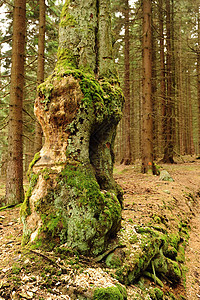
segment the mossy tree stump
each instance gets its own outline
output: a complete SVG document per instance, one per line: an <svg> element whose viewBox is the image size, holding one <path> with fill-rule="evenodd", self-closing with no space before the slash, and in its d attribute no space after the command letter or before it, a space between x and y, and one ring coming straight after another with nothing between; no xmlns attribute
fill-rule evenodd
<svg viewBox="0 0 200 300"><path fill-rule="evenodd" d="M110 3L106 0L94 1L90 0L74 1L67 0L61 15L60 30L60 47L58 53L58 62L54 73L40 86L35 104L35 113L42 127L45 138L44 145L31 164L29 171L30 186L21 210L21 217L24 225L23 244L33 244L37 247L43 246L49 248L63 244L76 250L85 255L97 255L105 250L111 238L115 236L120 227L121 221L122 191L113 179L114 143L117 125L121 118L124 98L119 85L112 57L112 47L110 29ZM101 50L101 44L102 34L104 42Z"/></svg>

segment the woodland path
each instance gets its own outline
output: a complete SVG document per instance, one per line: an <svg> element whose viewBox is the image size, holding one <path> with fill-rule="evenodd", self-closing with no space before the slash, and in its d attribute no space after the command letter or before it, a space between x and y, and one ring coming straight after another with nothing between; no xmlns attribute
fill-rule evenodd
<svg viewBox="0 0 200 300"><path fill-rule="evenodd" d="M116 175L115 176L118 182L122 187L125 192L125 208L123 214L124 218L128 219L132 218L133 221L141 225L146 224L155 216L164 217L168 222L169 226L173 227L173 220L177 217L188 220L188 224L191 226L189 243L187 244L185 254L186 262L186 288L185 297L189 300L196 300L200 299L200 205L200 161L190 158L186 158L187 162L183 164L181 161L176 164L170 165L165 164L160 167L168 171L174 180L174 182L160 182L157 176L144 175L139 173L140 169L139 165L129 166L126 167L118 166L115 171ZM177 295L184 290L179 285L175 291Z"/></svg>
<svg viewBox="0 0 200 300"><path fill-rule="evenodd" d="M124 203L123 218L126 220L132 219L134 223L141 225L148 224L153 218L157 217L166 221L169 227L173 227L176 218L183 219L187 219L188 223L191 227L190 233L190 238L186 248L186 265L187 269L186 278L186 289L181 285L175 287L165 287L173 290L174 295L184 294L186 300L196 300L200 299L200 212L199 205L200 197L199 193L200 189L200 161L191 159L186 163L179 163L172 165L162 165L162 169L168 170L175 182L160 182L158 176L146 175L140 173L139 163L132 166L115 166L115 179L122 187L124 191ZM16 280L15 286L10 283L6 288L8 297L0 296L0 300L3 299L71 299L63 294L59 288L60 279L59 274L53 275L52 287L47 277L41 278L42 271L47 269L47 266L41 266L45 259L41 259L39 268L36 260L32 261L30 257L24 261L27 265L20 270L23 253L21 251L22 226L20 221L19 214L20 208L14 208L0 211L0 287L12 278ZM134 292L138 292L138 287L133 285L128 288L128 299L133 299ZM20 274L21 281L17 281ZM12 291L16 289L16 294ZM38 296L33 297L33 294ZM56 286L56 289L52 288Z"/></svg>

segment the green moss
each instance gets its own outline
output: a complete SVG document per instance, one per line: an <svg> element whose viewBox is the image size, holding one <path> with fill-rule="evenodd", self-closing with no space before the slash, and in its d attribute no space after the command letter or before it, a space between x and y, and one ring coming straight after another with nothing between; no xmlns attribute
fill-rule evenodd
<svg viewBox="0 0 200 300"><path fill-rule="evenodd" d="M127 296L124 289L122 290L121 286L119 289L119 284L118 286L114 286L105 288L101 288L95 289L94 294L93 300L120 300L127 299Z"/></svg>
<svg viewBox="0 0 200 300"><path fill-rule="evenodd" d="M161 218L158 216L154 216L153 218L155 223L156 223L160 224L161 222Z"/></svg>
<svg viewBox="0 0 200 300"><path fill-rule="evenodd" d="M78 65L77 57L74 55L72 50L68 49L60 48L59 46L57 53L58 61L56 66L59 70L60 68L65 69L69 69L73 68L77 69Z"/></svg>
<svg viewBox="0 0 200 300"><path fill-rule="evenodd" d="M163 291L158 288L152 288L149 290L149 294L150 294L152 300L163 300L164 295Z"/></svg>
<svg viewBox="0 0 200 300"><path fill-rule="evenodd" d="M78 164L75 166L71 165L67 165L59 175L57 179L58 183L57 189L54 191L49 190L46 196L35 203L35 209L41 217L43 225L42 225L39 236L46 236L52 243L56 240L58 244L70 241L74 247L78 247L81 251L86 252L90 251L90 244L93 244L97 254L103 250L102 246L103 246L105 242L103 236L108 230L115 230L115 226L119 226L121 215L121 207L115 195L108 193L102 193L94 175L93 176L85 166ZM67 210L68 200L74 208L71 211L73 215L69 218L69 213ZM70 201L69 194L72 199L76 199L76 204ZM85 217L81 217L83 213Z"/></svg>
<svg viewBox="0 0 200 300"><path fill-rule="evenodd" d="M65 14L68 14L68 10L70 2L70 0L65 0L65 2L63 6L60 18L62 18L67 15Z"/></svg>
<svg viewBox="0 0 200 300"><path fill-rule="evenodd" d="M121 261L120 256L119 258L116 254L115 256L115 253L112 253L108 255L106 259L106 265L110 268L116 268L122 265L123 262Z"/></svg>
<svg viewBox="0 0 200 300"><path fill-rule="evenodd" d="M38 93L40 97L40 102L44 104L45 106L44 105L44 110L48 110L48 104L50 103L51 99L52 92L54 88L54 86L51 82L51 80L52 76L50 76L45 82L39 85L37 89L38 91Z"/></svg>
<svg viewBox="0 0 200 300"><path fill-rule="evenodd" d="M75 27L73 26L78 25L77 21L75 19L72 15L65 11L62 11L61 16L60 26L62 27L66 27L68 26ZM65 16L64 14L65 12Z"/></svg>
<svg viewBox="0 0 200 300"><path fill-rule="evenodd" d="M129 238L130 243L133 244L137 243L138 239L137 235L135 234L133 235Z"/></svg>
<svg viewBox="0 0 200 300"><path fill-rule="evenodd" d="M166 294L169 295L170 299L173 300L177 300L173 293L169 292Z"/></svg>
<svg viewBox="0 0 200 300"><path fill-rule="evenodd" d="M55 171L54 171L49 168L45 168L40 172L45 180L46 180L50 179L50 174L55 173Z"/></svg>
<svg viewBox="0 0 200 300"><path fill-rule="evenodd" d="M72 26L78 25L74 17L69 12L69 8L70 0L66 0L64 5L63 6L60 18L61 22L60 20L60 25L58 26L62 27L66 27L69 26L74 27Z"/></svg>
<svg viewBox="0 0 200 300"><path fill-rule="evenodd" d="M37 183L39 176L38 174L31 173L31 175L29 175L30 182L29 187L25 195L25 197L24 201L21 206L20 212L20 216L23 222L27 216L31 214L30 205L29 200L32 194L32 192Z"/></svg>
<svg viewBox="0 0 200 300"><path fill-rule="evenodd" d="M33 160L32 161L29 165L28 171L27 172L27 176L29 179L30 181L30 177L32 170L32 169L35 164L40 158L41 156L40 157L40 152L37 152L34 156Z"/></svg>
<svg viewBox="0 0 200 300"><path fill-rule="evenodd" d="M78 165L80 166L67 165L61 173L61 179L62 177L61 186L64 183L68 190L73 189L74 193L78 196L78 200L79 206L83 206L87 205L92 208L96 210L97 209L96 213L100 213L102 209L107 219L113 218L113 214L119 217L121 213L121 209L118 201L115 196L108 193L104 194L100 191L100 187L95 178L91 173L86 171L85 166ZM106 218L103 214L99 220L100 221L104 221L102 220Z"/></svg>
<svg viewBox="0 0 200 300"><path fill-rule="evenodd" d="M183 245L179 245L177 254L176 261L180 263L184 263L185 261L185 244L181 244Z"/></svg>
<svg viewBox="0 0 200 300"><path fill-rule="evenodd" d="M181 282L180 281L182 277L181 271L177 262L171 260L167 258L168 270L167 275L170 279L171 280L175 283Z"/></svg>
<svg viewBox="0 0 200 300"><path fill-rule="evenodd" d="M178 250L178 246L180 242L180 237L179 233L176 234L172 233L174 234L170 234L169 237L169 244L177 250Z"/></svg>
<svg viewBox="0 0 200 300"><path fill-rule="evenodd" d="M89 116L92 111L88 124L99 126L103 124L107 128L118 122L121 117L122 103L124 100L122 92L119 86L114 86L115 82L109 82L105 81L98 82L92 75L86 74L76 68L77 64L76 58L70 50L63 49L59 49L58 54L58 63L56 71L38 89L41 103L45 104L44 109L51 109L51 97L54 92L54 87L63 78L69 76L73 76L79 84L83 95L77 116L64 130L69 133L68 146L66 150L67 162L66 166L63 165L63 170L57 177L57 187L47 191L47 195L43 198L39 199L34 203L36 212L41 218L43 222L39 235L58 242L56 244L65 243L74 249L78 248L81 251L87 254L91 250L95 256L103 251L110 235L115 234L119 228L121 220L121 207L117 197L121 193L119 188L115 185L111 175L113 161L110 154L109 161L102 166L103 170L101 176L108 186L102 188L98 183L93 170L91 166L83 165L77 161L78 157L77 146L73 139L76 135L78 120L84 114ZM38 180L35 174L30 172L35 162L33 162L30 168L29 175L31 182L24 205L22 214L24 218L30 214L29 199ZM42 175L45 180L50 184L50 180L54 181L55 176L51 176L52 170L46 168L39 172L37 176ZM109 140L109 147L114 142ZM27 232L26 238L31 234Z"/></svg>
<svg viewBox="0 0 200 300"><path fill-rule="evenodd" d="M21 271L21 267L18 265L14 264L12 267L12 273L15 274L19 274Z"/></svg>
<svg viewBox="0 0 200 300"><path fill-rule="evenodd" d="M165 252L165 256L171 259L175 260L177 256L177 254L178 252L176 248L171 246L172 245L169 245Z"/></svg>

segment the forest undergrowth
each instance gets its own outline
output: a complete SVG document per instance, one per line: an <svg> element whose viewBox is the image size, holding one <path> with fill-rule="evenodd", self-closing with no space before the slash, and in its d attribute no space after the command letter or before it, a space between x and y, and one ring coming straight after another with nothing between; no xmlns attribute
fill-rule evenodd
<svg viewBox="0 0 200 300"><path fill-rule="evenodd" d="M9 208L5 209L0 208L0 299L34 299L38 300L47 299L144 299L160 300L175 299L180 300L186 299L195 300L200 299L200 213L199 209L200 191L199 179L200 175L200 160L190 157L184 158L185 162L177 160L177 164L169 165L161 165L159 170L165 170L169 172L174 181L162 181L156 176L140 173L140 162L130 166L116 165L114 171L115 180L120 184L124 191L124 207L122 215L122 228L118 237L118 244L112 242L110 248L107 253L94 259L89 259L80 255L68 248L62 247L53 252L43 252L36 249L21 249L22 227L19 215L20 207ZM152 239L163 242L166 236L170 238L170 244L167 250L170 254L174 265L180 268L180 273L171 279L168 271L164 272L160 265L154 268L158 254L154 253L149 261L143 257L151 251ZM131 257L133 249L137 249L135 253L142 253L138 264ZM132 232L128 238L129 248L125 241L119 240L128 233ZM3 197L4 182L0 181L0 196ZM145 239L146 245L142 244Z"/></svg>

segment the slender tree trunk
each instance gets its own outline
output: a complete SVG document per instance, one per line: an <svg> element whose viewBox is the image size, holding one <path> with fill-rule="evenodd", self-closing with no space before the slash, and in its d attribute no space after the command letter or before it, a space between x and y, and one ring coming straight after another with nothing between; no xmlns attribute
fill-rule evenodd
<svg viewBox="0 0 200 300"><path fill-rule="evenodd" d="M38 48L38 52L37 71L37 83L38 85L44 82L44 69L45 59L44 55L45 47L45 13L46 9L45 0L39 0L39 29ZM42 147L42 139L43 135L41 126L38 121L36 121L35 126L35 136L34 149L34 153L39 152Z"/></svg>
<svg viewBox="0 0 200 300"><path fill-rule="evenodd" d="M14 204L22 202L24 196L23 185L23 161L22 124L22 111L23 99L24 77L24 62L25 40L26 18L26 0L14 0L13 31L12 61L11 74L11 88L10 93L9 116L8 139L8 162L7 173L6 194L6 198L7 204Z"/></svg>
<svg viewBox="0 0 200 300"><path fill-rule="evenodd" d="M189 141L190 153L192 156L195 152L194 148L193 131L193 123L192 116L193 118L192 107L192 102L191 85L191 78L190 80L191 74L191 67L192 66L188 65L187 81L188 87L188 93L189 109L189 134L190 132Z"/></svg>
<svg viewBox="0 0 200 300"><path fill-rule="evenodd" d="M157 156L158 152L158 103L156 94L157 90L157 59L156 55L157 51L157 46L156 42L155 31L152 31L152 104L153 128L153 160L155 160ZM154 29L155 25L155 23L153 27Z"/></svg>
<svg viewBox="0 0 200 300"><path fill-rule="evenodd" d="M164 28L163 11L163 0L159 0L159 22L160 42L160 89L161 109L161 145L163 148L163 144L166 130L166 94L165 69L165 61L164 42L164 31L163 26Z"/></svg>
<svg viewBox="0 0 200 300"><path fill-rule="evenodd" d="M200 8L199 6L197 7L198 11L198 18L197 22L198 26L198 41L197 58L197 93L198 101L199 117L198 124L199 122L198 133L198 153L200 156L200 10L199 12Z"/></svg>
<svg viewBox="0 0 200 300"><path fill-rule="evenodd" d="M152 47L151 12L151 0L143 0L143 79L142 102L142 159L142 173L146 173L153 170L153 131L152 108Z"/></svg>
<svg viewBox="0 0 200 300"><path fill-rule="evenodd" d="M131 153L131 157L132 163L134 162L135 158L136 140L135 137L135 128L134 123L136 120L135 105L134 101L135 95L135 85L134 74L134 70L133 66L130 66L130 77L131 81L130 86L131 92L130 96L131 100L130 107L130 141Z"/></svg>
<svg viewBox="0 0 200 300"><path fill-rule="evenodd" d="M125 36L124 40L125 44L124 51L124 61L125 65L124 80L124 92L125 100L124 121L124 136L125 142L123 162L126 165L130 165L132 161L131 148L131 134L130 129L131 131L130 114L130 107L131 109L130 98L130 44L129 23L129 12L130 14L129 7L129 1L125 0Z"/></svg>
<svg viewBox="0 0 200 300"><path fill-rule="evenodd" d="M116 75L116 70L114 64L113 57L112 40L112 36L111 31L108 29L111 28L111 16L110 5L110 1L104 0L98 0L99 5L98 20L98 35L99 39L98 44L98 57L99 65L98 63L99 73L98 71L99 78L106 77L115 77Z"/></svg>
<svg viewBox="0 0 200 300"><path fill-rule="evenodd" d="M167 39L166 37L167 58L167 67L166 71L167 81L167 87L166 108L166 123L165 140L165 144L163 161L166 163L172 163L174 162L173 155L174 148L173 141L173 108L172 110L174 98L173 100L172 97L172 55L171 34L171 15L170 0L167 0L166 3L166 31Z"/></svg>
<svg viewBox="0 0 200 300"><path fill-rule="evenodd" d="M179 73L178 76L177 85L178 97L177 114L178 124L177 128L178 132L178 149L181 155L182 154L183 155L185 151L185 146L183 137L184 135L184 123L185 125L184 118L184 112L183 101L184 97L183 92L183 79L182 56L182 52L181 29L181 25L180 23L179 34L179 52L178 69Z"/></svg>

